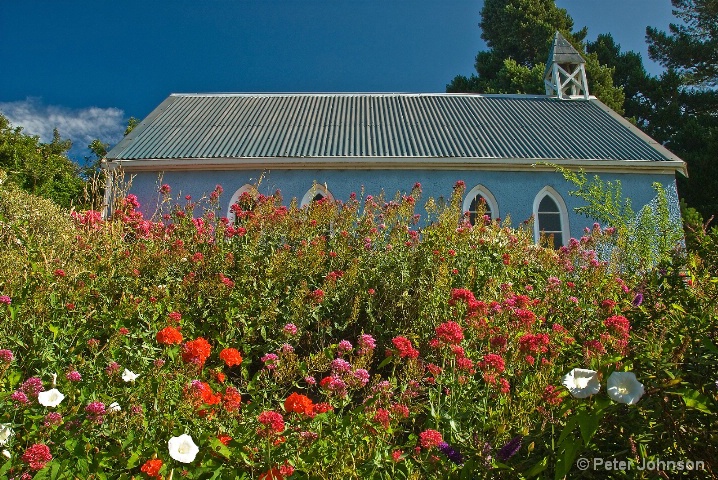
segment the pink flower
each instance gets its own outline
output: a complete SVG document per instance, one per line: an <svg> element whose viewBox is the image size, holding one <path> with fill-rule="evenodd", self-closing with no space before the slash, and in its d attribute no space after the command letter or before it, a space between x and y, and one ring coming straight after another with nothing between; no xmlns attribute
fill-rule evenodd
<svg viewBox="0 0 718 480"><path fill-rule="evenodd" d="M338 346L338 350L340 354L351 352L353 348L352 344L348 341L347 340L343 340L339 342Z"/></svg>
<svg viewBox="0 0 718 480"><path fill-rule="evenodd" d="M345 360L339 358L332 361L331 365L333 373L342 373L349 372L352 368L350 363Z"/></svg>
<svg viewBox="0 0 718 480"><path fill-rule="evenodd" d="M283 332L288 335L296 335L298 331L298 329L295 324L291 323L287 323L283 328Z"/></svg>
<svg viewBox="0 0 718 480"><path fill-rule="evenodd" d="M25 393L19 390L16 390L10 397L10 399L15 402L21 404L25 404L29 403L29 399Z"/></svg>
<svg viewBox="0 0 718 480"><path fill-rule="evenodd" d="M365 386L368 382L370 378L370 376L367 370L363 369L359 368L361 369L358 369L353 372L353 376L359 380L361 385L361 386Z"/></svg>
<svg viewBox="0 0 718 480"><path fill-rule="evenodd" d="M49 447L44 444L34 444L24 452L21 458L24 463L28 464L31 470L38 471L45 467L46 464L52 460L52 456Z"/></svg>
<svg viewBox="0 0 718 480"><path fill-rule="evenodd" d="M11 350L6 349L2 349L1 351L0 349L0 362L6 363L10 363L14 360L14 356Z"/></svg>
<svg viewBox="0 0 718 480"><path fill-rule="evenodd" d="M0 304L10 305L11 303L11 299L9 296L3 295L1 296L0 297Z"/></svg>
<svg viewBox="0 0 718 480"><path fill-rule="evenodd" d="M81 375L78 371L74 370L67 373L66 376L67 379L72 382L78 382L82 379Z"/></svg>
<svg viewBox="0 0 718 480"><path fill-rule="evenodd" d="M37 397L38 393L44 390L44 387L42 381L39 377L31 377L24 382L21 387L21 390L26 393L30 397Z"/></svg>

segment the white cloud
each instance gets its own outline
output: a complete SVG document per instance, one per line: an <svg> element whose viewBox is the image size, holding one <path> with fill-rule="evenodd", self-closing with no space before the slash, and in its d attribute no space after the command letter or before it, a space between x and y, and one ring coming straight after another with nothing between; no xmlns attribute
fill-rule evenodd
<svg viewBox="0 0 718 480"><path fill-rule="evenodd" d="M28 97L25 101L0 102L0 111L15 127L22 126L24 133L39 136L42 142L50 142L53 137L53 129L57 128L62 139L70 138L74 144L69 155L75 157L89 155L88 145L96 138L113 146L121 140L126 126L123 110L116 108L108 108L92 107L76 109L55 105L45 105L40 98Z"/></svg>

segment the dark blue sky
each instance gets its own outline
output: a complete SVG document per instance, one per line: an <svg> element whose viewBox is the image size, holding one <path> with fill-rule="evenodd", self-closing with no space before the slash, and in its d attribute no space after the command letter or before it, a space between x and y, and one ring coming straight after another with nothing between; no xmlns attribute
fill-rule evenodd
<svg viewBox="0 0 718 480"><path fill-rule="evenodd" d="M482 4L480 0L210 0L39 1L27 0L20 2L3 2L0 18L0 109L13 123L46 140L54 125L82 147L98 136L111 144L118 140L128 116L144 117L172 92L252 92L351 91L440 92L456 74L471 75L475 53L484 47L478 25ZM650 25L665 29L672 19L670 0L557 0L574 18L576 27L589 26L589 40L604 32L611 32L623 48L645 53L645 26ZM661 69L655 65L650 70L657 74Z"/></svg>

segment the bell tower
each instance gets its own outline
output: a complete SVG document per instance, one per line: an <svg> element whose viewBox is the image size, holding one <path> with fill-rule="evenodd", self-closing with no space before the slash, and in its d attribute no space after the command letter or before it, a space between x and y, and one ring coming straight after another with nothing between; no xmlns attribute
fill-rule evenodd
<svg viewBox="0 0 718 480"><path fill-rule="evenodd" d="M578 51L557 31L555 34L549 55L544 76L546 95L553 96L563 99L590 98L585 70L585 61Z"/></svg>

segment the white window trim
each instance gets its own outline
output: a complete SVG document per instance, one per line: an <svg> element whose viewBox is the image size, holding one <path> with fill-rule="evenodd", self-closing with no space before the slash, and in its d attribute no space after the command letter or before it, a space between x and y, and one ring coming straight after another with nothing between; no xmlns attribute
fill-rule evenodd
<svg viewBox="0 0 718 480"><path fill-rule="evenodd" d="M534 230L534 241L538 244L540 240L541 233L539 229L539 224L538 209L541 202L545 196L549 196L556 204L559 208L561 225L561 234L562 236L560 244L565 246L570 238L570 233L568 213L567 207L561 195L556 190L549 186L545 186L542 190L539 191L534 200L533 206Z"/></svg>
<svg viewBox="0 0 718 480"><path fill-rule="evenodd" d="M256 199L259 193L255 187L249 184L245 184L236 191L232 196L229 203L227 213L227 217L229 220L229 224L233 225L236 219L235 215L231 208L238 200L243 193L249 193L252 197Z"/></svg>
<svg viewBox="0 0 718 480"><path fill-rule="evenodd" d="M486 187L481 184L478 184L469 191L466 195L463 203L462 212L468 212L472 201L477 195L481 195L485 200L491 212L492 221L500 217L498 203L493 195Z"/></svg>
<svg viewBox="0 0 718 480"><path fill-rule="evenodd" d="M314 184L305 194L302 199L300 203L300 208L309 205L312 201L316 194L320 194L332 202L334 202L334 197L325 185L318 184Z"/></svg>

